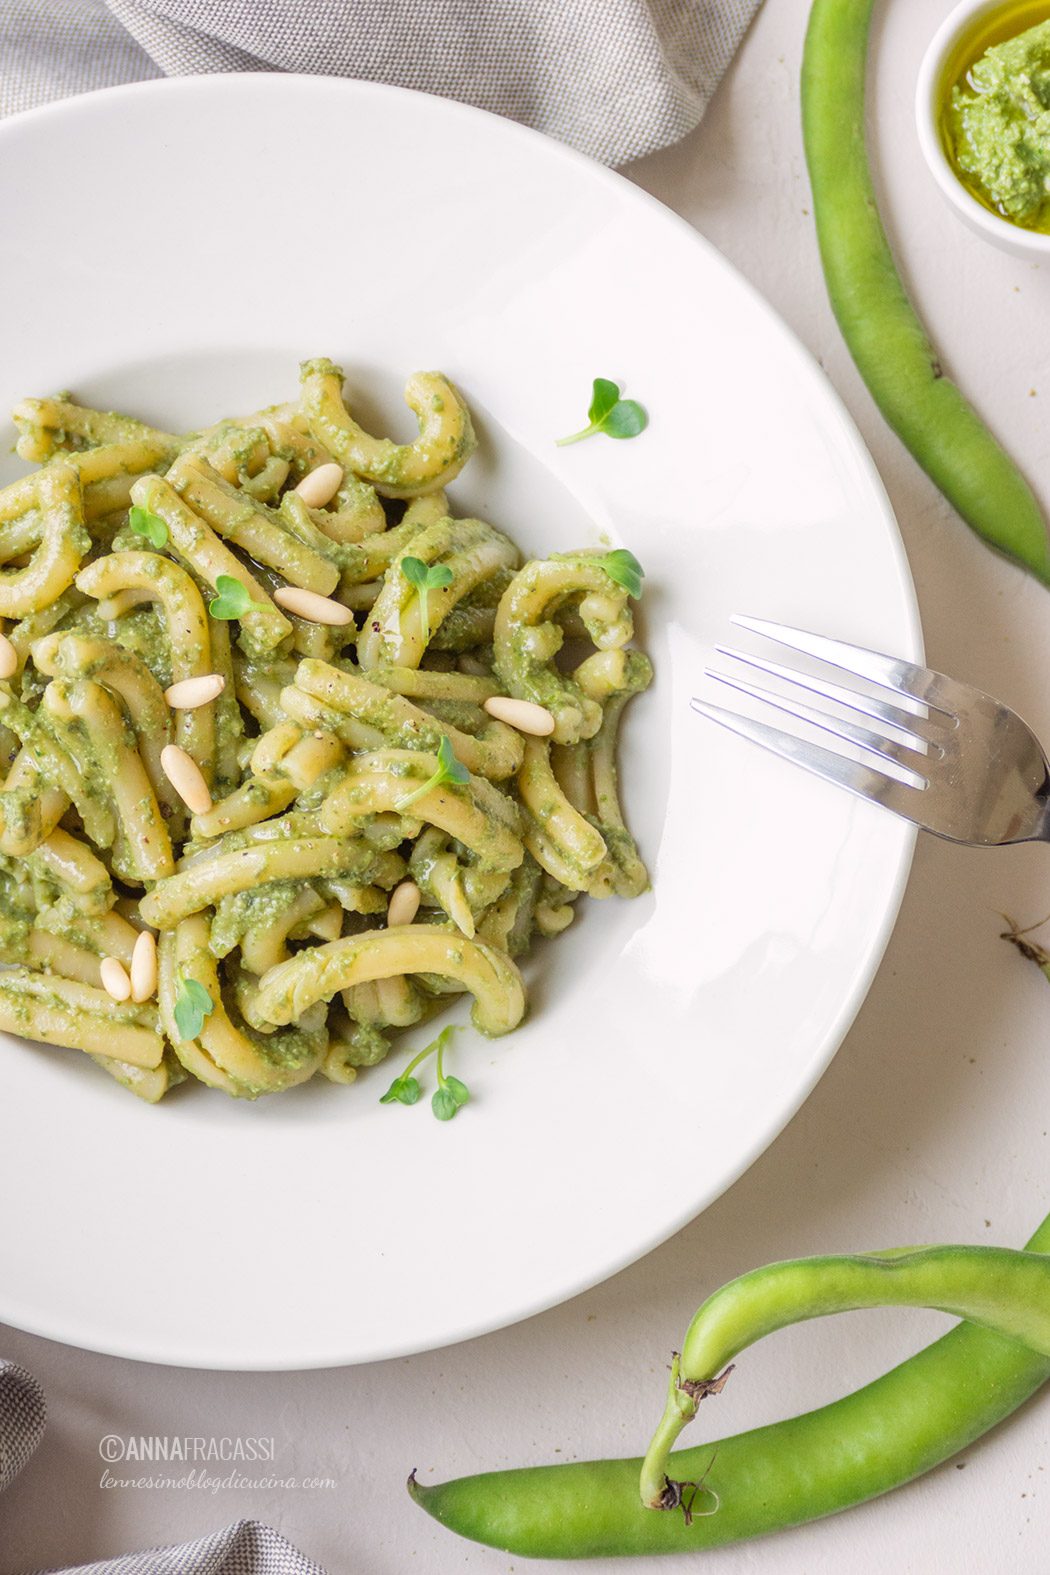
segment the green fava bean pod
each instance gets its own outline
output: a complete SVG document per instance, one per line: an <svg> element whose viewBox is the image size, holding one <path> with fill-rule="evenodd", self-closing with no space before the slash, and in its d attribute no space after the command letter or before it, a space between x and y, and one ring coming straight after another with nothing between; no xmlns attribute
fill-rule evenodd
<svg viewBox="0 0 1050 1575"><path fill-rule="evenodd" d="M943 369L899 277L878 212L865 139L865 83L872 0L813 0L802 66L802 121L820 251L831 304L852 357L887 422L960 515L985 540L1050 585L1050 547L1044 515L1026 480Z"/></svg>
<svg viewBox="0 0 1050 1575"><path fill-rule="evenodd" d="M1050 1216L1022 1252L966 1247L933 1248L861 1258L816 1259L772 1266L736 1281L709 1299L694 1320L672 1379L668 1405L646 1460L597 1461L495 1472L427 1487L410 1477L409 1490L418 1503L450 1530L516 1555L568 1559L702 1551L808 1522L850 1507L904 1484L965 1448L1022 1404L1050 1374ZM881 1303L935 1306L973 1316L942 1338L859 1391L804 1415L677 1453L666 1453L725 1361L751 1341L801 1318ZM639 1480L647 1497L694 1513L656 1511L640 1501ZM681 1492L682 1484L702 1484L693 1501Z"/></svg>

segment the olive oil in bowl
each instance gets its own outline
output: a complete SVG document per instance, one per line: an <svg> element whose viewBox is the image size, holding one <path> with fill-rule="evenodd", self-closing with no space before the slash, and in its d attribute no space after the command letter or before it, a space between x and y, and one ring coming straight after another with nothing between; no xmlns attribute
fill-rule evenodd
<svg viewBox="0 0 1050 1575"><path fill-rule="evenodd" d="M938 130L944 153L956 177L969 194L989 212L1022 229L1050 235L1050 0L1022 0L1018 3L984 7L962 28L945 56L938 86Z"/></svg>

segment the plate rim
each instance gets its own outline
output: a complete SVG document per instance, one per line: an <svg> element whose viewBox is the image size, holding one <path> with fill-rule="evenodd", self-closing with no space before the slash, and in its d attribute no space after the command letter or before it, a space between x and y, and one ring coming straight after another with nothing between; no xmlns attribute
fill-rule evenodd
<svg viewBox="0 0 1050 1575"><path fill-rule="evenodd" d="M766 325L792 353L839 419L840 440L859 466L872 493L898 589L899 611L907 627L905 658L922 662L924 649L917 595L901 533L889 495L859 428L840 393L813 354L762 293L695 225L622 173L533 128L462 101L391 84L317 74L265 72L218 73L154 79L114 85L58 99L15 114L0 123L0 150L29 123L65 120L130 97L180 98L207 97L222 89L281 96L290 86L352 99L422 100L431 111L485 126L570 165L661 223L668 223L734 281ZM829 1067L868 996L898 919L912 864L918 829L900 821L895 868L881 916L857 964L853 986L820 1039L813 1043L806 1076L793 1087L791 1099L760 1130L718 1181L687 1203L641 1245L635 1242L619 1253L596 1275L589 1269L582 1278L532 1298L512 1313L484 1316L433 1342L406 1341L349 1353L330 1350L303 1357L279 1353L232 1365L225 1353L185 1344L176 1352L151 1346L148 1339L85 1342L72 1319L13 1319L0 1284L0 1320L22 1331L76 1348L162 1366L233 1372L306 1371L388 1360L442 1349L515 1325L588 1292L649 1255L703 1213L749 1170L799 1112Z"/></svg>

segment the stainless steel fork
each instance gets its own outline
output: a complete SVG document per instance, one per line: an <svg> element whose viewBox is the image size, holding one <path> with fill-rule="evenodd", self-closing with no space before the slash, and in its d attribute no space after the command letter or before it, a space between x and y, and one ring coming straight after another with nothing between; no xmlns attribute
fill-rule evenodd
<svg viewBox="0 0 1050 1575"><path fill-rule="evenodd" d="M943 838L972 845L999 845L1029 841L1050 841L1050 766L1036 735L1014 711L977 689L941 673L856 646L762 620L734 616L733 624L816 660L894 697L891 701L730 647L717 647L720 655L815 695L866 721L865 725L711 668L707 675L879 760L877 767L754 719L693 699L694 710L822 778L882 806Z"/></svg>

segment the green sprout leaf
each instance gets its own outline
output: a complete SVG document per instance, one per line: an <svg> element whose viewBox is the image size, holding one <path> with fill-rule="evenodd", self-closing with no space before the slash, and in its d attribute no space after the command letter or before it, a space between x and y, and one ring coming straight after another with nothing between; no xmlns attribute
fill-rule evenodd
<svg viewBox="0 0 1050 1575"><path fill-rule="evenodd" d="M634 400L620 398L620 387L609 379L595 378L592 399L588 414L589 425L579 431L557 440L557 446L566 446L602 432L615 439L624 439L638 436L648 426L648 415L644 408Z"/></svg>
<svg viewBox="0 0 1050 1575"><path fill-rule="evenodd" d="M129 511L128 522L132 531L146 539L154 547L161 550L168 542L168 527L160 517L139 506L132 506Z"/></svg>
<svg viewBox="0 0 1050 1575"><path fill-rule="evenodd" d="M462 785L469 781L469 771L457 758L448 737L443 735L437 752L438 768L429 779L412 792L399 798L395 803L394 808L396 812L401 813L424 795L446 783Z"/></svg>
<svg viewBox="0 0 1050 1575"><path fill-rule="evenodd" d="M430 1100L433 1113L437 1119L444 1121L454 1118L458 1112L459 1104L449 1089L445 1086L437 1089Z"/></svg>
<svg viewBox="0 0 1050 1575"><path fill-rule="evenodd" d="M413 1105L418 1101L421 1091L419 1081L413 1076L404 1074L394 1079L387 1091L380 1097L380 1103L384 1104L397 1102L406 1105Z"/></svg>
<svg viewBox="0 0 1050 1575"><path fill-rule="evenodd" d="M214 586L218 594L209 602L209 613L214 618L225 621L241 619L252 605L250 594L244 584L237 578L227 575L218 575Z"/></svg>
<svg viewBox="0 0 1050 1575"><path fill-rule="evenodd" d="M431 1099L432 1112L438 1120L446 1121L453 1119L460 1108L469 1101L470 1095L467 1087L461 1080L444 1074L444 1053L451 1036L456 1030L455 1025L449 1025L438 1037L435 1043L437 1052L436 1067L438 1087Z"/></svg>
<svg viewBox="0 0 1050 1575"><path fill-rule="evenodd" d="M450 1075L445 1078L445 1087L455 1101L457 1107L461 1107L470 1101L470 1092L467 1086L459 1079Z"/></svg>
<svg viewBox="0 0 1050 1575"><path fill-rule="evenodd" d="M615 549L599 560L600 566L612 580L626 589L630 597L637 599L642 596L644 572L636 557L628 549Z"/></svg>
<svg viewBox="0 0 1050 1575"><path fill-rule="evenodd" d="M182 977L179 982L173 1013L182 1043L199 1037L205 1020L214 1009L214 1003L208 991L196 980Z"/></svg>
<svg viewBox="0 0 1050 1575"><path fill-rule="evenodd" d="M421 633L424 645L429 644L430 632L428 598L431 590L444 588L453 581L453 572L447 564L429 565L417 557L407 556L401 560L401 571L405 579L416 589L419 600Z"/></svg>

